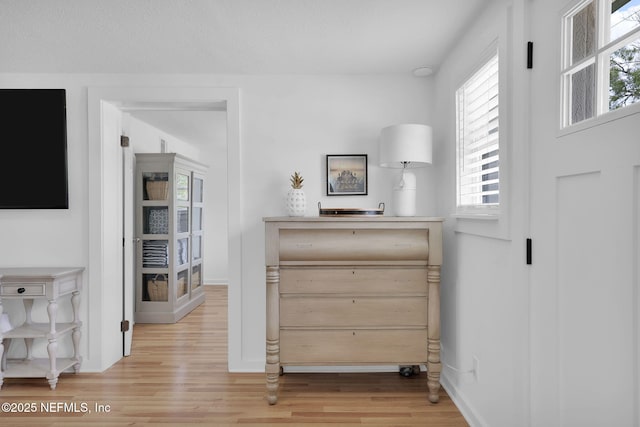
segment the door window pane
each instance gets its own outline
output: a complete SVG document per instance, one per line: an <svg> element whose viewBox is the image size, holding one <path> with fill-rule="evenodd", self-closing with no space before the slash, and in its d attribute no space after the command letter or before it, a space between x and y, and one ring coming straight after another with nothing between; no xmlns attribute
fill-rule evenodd
<svg viewBox="0 0 640 427"><path fill-rule="evenodd" d="M640 25L640 0L612 0L611 3L610 30L610 40L614 40L626 34Z"/></svg>
<svg viewBox="0 0 640 427"><path fill-rule="evenodd" d="M575 63L591 55L595 52L596 42L596 19L594 2L590 2L573 16L571 20L572 36L572 63Z"/></svg>
<svg viewBox="0 0 640 427"><path fill-rule="evenodd" d="M640 38L617 50L610 55L609 96L609 109L614 110L640 101Z"/></svg>
<svg viewBox="0 0 640 427"><path fill-rule="evenodd" d="M595 83L595 64L592 64L571 75L571 123L573 124L584 120L593 117L595 112L595 100L596 102L595 92L596 88Z"/></svg>

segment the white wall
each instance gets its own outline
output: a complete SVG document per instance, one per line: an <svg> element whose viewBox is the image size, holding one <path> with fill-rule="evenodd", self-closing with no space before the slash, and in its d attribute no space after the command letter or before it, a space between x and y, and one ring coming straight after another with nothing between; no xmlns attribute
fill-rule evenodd
<svg viewBox="0 0 640 427"><path fill-rule="evenodd" d="M494 0L474 22L451 52L435 77L437 112L435 134L436 141L434 162L441 190L438 197L439 210L448 217L445 223L441 302L443 365L442 383L472 425L497 426L523 425L526 379L526 339L522 341L521 332L526 325L525 294L527 280L523 252L527 197L526 190L526 160L523 153L522 99L518 99L525 61L524 53L522 2ZM456 210L456 176L455 91L482 65L483 53L498 39L501 78L500 97L501 189L501 215L493 221L452 217ZM454 370L469 371L474 369L474 356L479 362L477 377L469 373L459 373Z"/></svg>
<svg viewBox="0 0 640 427"><path fill-rule="evenodd" d="M227 204L228 197L227 190L227 145L226 112L210 112L215 125L214 130L214 141L202 147L202 154L201 161L209 166L205 191L205 208L204 219L205 239L203 256L204 262L204 284L227 284L229 280L228 255Z"/></svg>
<svg viewBox="0 0 640 427"><path fill-rule="evenodd" d="M88 167L87 88L92 86L155 87L240 87L241 151L242 255L242 279L230 286L240 286L241 306L230 308L239 312L241 336L237 359L229 362L238 370L260 370L264 368L265 301L264 282L264 216L285 215L283 200L290 174L297 170L303 174L309 208L308 215L315 215L318 200L326 206L376 207L380 201L390 206L392 173L377 166L377 139L381 127L400 122L432 123L433 82L429 79L416 79L409 75L375 76L217 76L195 75L94 75L72 74L0 74L0 87L61 87L67 89L68 139L70 179L70 209L65 211L0 211L0 258L5 266L36 265L88 265L89 240ZM332 198L323 196L325 154L356 154L369 153L369 196ZM418 187L422 189L418 204L418 215L436 214L434 189L436 184L432 167L418 171ZM97 283L86 283L84 299L81 305L81 317L88 323L90 309L100 307L99 294L110 289L96 289ZM81 346L85 361L83 365L85 371L104 369L92 339L85 336Z"/></svg>

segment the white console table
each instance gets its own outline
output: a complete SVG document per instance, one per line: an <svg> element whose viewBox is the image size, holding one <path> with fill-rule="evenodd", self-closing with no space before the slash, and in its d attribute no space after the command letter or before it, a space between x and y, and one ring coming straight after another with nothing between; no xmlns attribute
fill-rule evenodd
<svg viewBox="0 0 640 427"><path fill-rule="evenodd" d="M21 325L15 326L3 333L0 329L0 388L5 378L35 378L42 377L47 379L52 390L56 388L59 374L72 367L77 374L81 364L79 349L82 323L79 319L79 307L83 268L9 268L0 270L0 316L3 311L3 303L13 300L22 300L25 312L25 321ZM58 298L70 296L73 313L73 321L61 323L57 322L58 306ZM35 299L46 299L49 323L39 323L32 321L32 307ZM61 358L57 356L58 338L69 333L72 337L74 352L73 357ZM26 357L19 359L8 359L7 355L9 344L16 339L23 339L26 347ZM48 358L34 358L32 352L34 339L47 339Z"/></svg>

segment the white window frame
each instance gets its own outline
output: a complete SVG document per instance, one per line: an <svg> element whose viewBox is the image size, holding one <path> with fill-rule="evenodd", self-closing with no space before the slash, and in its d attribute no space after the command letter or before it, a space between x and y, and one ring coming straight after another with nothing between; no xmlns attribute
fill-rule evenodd
<svg viewBox="0 0 640 427"><path fill-rule="evenodd" d="M504 168L504 162L507 156L504 156L504 137L506 133L503 126L506 121L506 117L502 114L505 110L504 102L504 92L503 82L505 71L503 67L504 61L498 45L497 39L489 46L481 56L478 64L464 81L456 87L458 87L455 93L456 121L456 210L455 216L459 218L496 219L499 217L506 193L503 191L505 166ZM461 152L464 141L460 139L459 94L460 90L483 68L497 56L498 60L498 119L500 123L498 140L499 176L498 180L499 186L498 192L499 196L499 202L495 204L473 204L461 205Z"/></svg>
<svg viewBox="0 0 640 427"><path fill-rule="evenodd" d="M625 106L615 110L609 110L609 62L611 53L635 41L640 39L640 26L637 27L614 40L610 40L610 22L611 14L610 10L611 0L578 0L563 13L561 18L562 32L561 67L560 74L561 100L561 109L560 128L562 133L580 130L622 117L640 112L640 102ZM587 67L595 63L595 86L596 99L594 116L571 124L572 109L571 100L571 76L576 72ZM593 53L571 65L572 39L571 19L590 3L594 3L596 12L596 47Z"/></svg>

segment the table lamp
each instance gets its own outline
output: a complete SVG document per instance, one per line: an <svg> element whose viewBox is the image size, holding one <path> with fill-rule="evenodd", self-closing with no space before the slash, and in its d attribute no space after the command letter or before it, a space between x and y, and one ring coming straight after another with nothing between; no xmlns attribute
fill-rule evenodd
<svg viewBox="0 0 640 427"><path fill-rule="evenodd" d="M396 216L415 216L416 210L416 178L414 173L407 169L411 168L424 167L432 162L432 130L430 126L419 124L399 124L383 128L380 135L379 150L379 163L381 167L402 168L402 175L400 181L393 187L393 211Z"/></svg>

